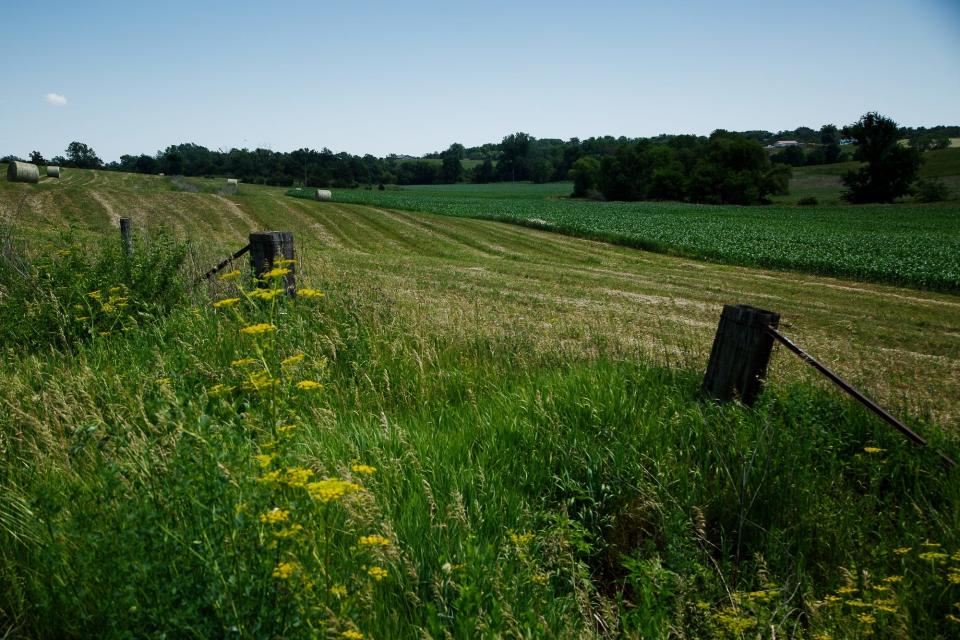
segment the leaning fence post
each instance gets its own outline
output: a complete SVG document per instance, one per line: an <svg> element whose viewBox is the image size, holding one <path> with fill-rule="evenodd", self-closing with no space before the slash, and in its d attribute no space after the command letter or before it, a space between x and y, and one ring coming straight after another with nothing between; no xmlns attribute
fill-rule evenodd
<svg viewBox="0 0 960 640"><path fill-rule="evenodd" d="M125 254L128 257L132 256L133 252L133 247L132 226L130 218L120 218L119 222L120 232Z"/></svg>
<svg viewBox="0 0 960 640"><path fill-rule="evenodd" d="M744 405L752 405L759 394L765 377L773 345L773 338L767 330L768 327L777 328L780 314L745 305L725 305L718 326L702 387L704 393L719 401L728 401L738 396Z"/></svg>
<svg viewBox="0 0 960 640"><path fill-rule="evenodd" d="M294 257L294 244L292 232L286 231L253 232L249 235L251 263L255 277L259 280L263 274L274 268L274 263L281 260L292 261ZM292 262L285 265L290 272L284 276L285 289L289 295L295 295L295 279L294 266ZM258 286L269 286L264 282L258 282Z"/></svg>

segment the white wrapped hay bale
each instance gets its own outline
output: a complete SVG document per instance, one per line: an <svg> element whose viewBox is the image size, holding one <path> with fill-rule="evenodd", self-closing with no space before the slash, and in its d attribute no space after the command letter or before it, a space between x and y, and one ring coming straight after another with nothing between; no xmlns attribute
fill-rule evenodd
<svg viewBox="0 0 960 640"><path fill-rule="evenodd" d="M53 178L60 178L61 171L59 166L47 166L47 176Z"/></svg>
<svg viewBox="0 0 960 640"><path fill-rule="evenodd" d="M15 161L8 164L7 173L7 180L11 182L16 182L37 183L39 180L39 168L34 164L23 162Z"/></svg>
<svg viewBox="0 0 960 640"><path fill-rule="evenodd" d="M236 187L239 183L238 179L232 178L228 178L227 181L227 185L233 186Z"/></svg>
<svg viewBox="0 0 960 640"><path fill-rule="evenodd" d="M327 190L317 189L313 198L318 201L329 201L332 199L332 195L331 191Z"/></svg>

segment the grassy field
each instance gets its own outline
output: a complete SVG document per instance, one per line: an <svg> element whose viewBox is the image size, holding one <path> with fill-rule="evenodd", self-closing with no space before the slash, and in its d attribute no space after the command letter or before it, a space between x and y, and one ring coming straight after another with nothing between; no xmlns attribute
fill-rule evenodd
<svg viewBox="0 0 960 640"><path fill-rule="evenodd" d="M197 288L171 310L130 315L126 331L97 332L64 351L3 344L0 377L0 632L10 637L583 637L715 638L776 637L950 637L957 627L960 497L956 477L819 381L786 352L776 352L767 392L755 410L703 402L696 391L721 306L735 301L781 311L786 333L883 402L955 457L960 451L960 301L952 295L702 262L488 221L287 198L282 189L243 185L236 196L220 196L214 182L197 181L198 192L179 191L163 178L65 170L64 179L33 185L0 184L0 211L39 260L77 260L103 241L115 245L115 219L129 215L140 233L137 256L147 256L163 228L191 241L186 270L195 274L244 243L251 229L290 229L298 240L298 274L326 298L249 300L232 279ZM122 286L122 267L94 279L77 267L78 288ZM529 187L527 202L539 203L550 187ZM111 302L80 293L99 314ZM22 305L27 328L42 303ZM276 331L241 333L262 322ZM215 310L210 302L240 298Z"/></svg>
<svg viewBox="0 0 960 640"><path fill-rule="evenodd" d="M532 185L503 183L490 185L458 185L405 188L401 190L337 190L335 200L387 208L502 221L646 249L733 264L798 270L812 273L903 284L947 291L960 291L960 207L956 204L792 207L784 206L749 207L696 205L677 203L628 203L562 199L569 191L569 184Z"/></svg>

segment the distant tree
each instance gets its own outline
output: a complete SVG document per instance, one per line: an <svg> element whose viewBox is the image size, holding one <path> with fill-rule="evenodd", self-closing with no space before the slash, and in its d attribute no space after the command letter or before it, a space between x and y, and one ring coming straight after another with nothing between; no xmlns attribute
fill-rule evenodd
<svg viewBox="0 0 960 640"><path fill-rule="evenodd" d="M600 162L596 157L590 156L586 156L581 158L574 162L569 172L568 176L574 183L572 197L586 197L596 190L597 184L597 179L600 168Z"/></svg>
<svg viewBox="0 0 960 640"><path fill-rule="evenodd" d="M498 179L512 181L529 179L528 164L528 159L530 148L534 138L528 134L521 132L504 137L500 145L501 154L496 169Z"/></svg>
<svg viewBox="0 0 960 640"><path fill-rule="evenodd" d="M102 167L103 163L92 148L85 144L80 142L74 141L69 144L66 149L66 164L72 167L84 169L96 169Z"/></svg>
<svg viewBox="0 0 960 640"><path fill-rule="evenodd" d="M43 166L47 165L47 162L39 151L32 151L29 156L29 160L30 162L39 166Z"/></svg>
<svg viewBox="0 0 960 640"><path fill-rule="evenodd" d="M867 164L856 171L850 171L842 177L847 190L841 197L852 203L880 202L888 203L909 193L915 180L922 161L921 152L914 148L899 145L900 131L896 122L875 112L870 112L861 117L859 121L843 129L844 136L856 140L858 146L855 158Z"/></svg>
<svg viewBox="0 0 960 640"><path fill-rule="evenodd" d="M819 164L830 164L838 162L841 156L840 140L842 136L840 130L834 125L828 124L822 126L820 130L820 144L822 145L823 159Z"/></svg>
<svg viewBox="0 0 960 640"><path fill-rule="evenodd" d="M542 157L532 161L529 165L528 171L530 180L535 183L545 183L549 181L553 175L554 167L552 163L547 159Z"/></svg>
<svg viewBox="0 0 960 640"><path fill-rule="evenodd" d="M19 162L24 162L24 159L12 154L11 154L0 157L0 162L4 163Z"/></svg>
<svg viewBox="0 0 960 640"><path fill-rule="evenodd" d="M458 143L453 143L442 155L442 162L440 170L439 179L441 182L450 184L459 182L463 179L464 169L461 160L464 154L464 146Z"/></svg>
<svg viewBox="0 0 960 640"><path fill-rule="evenodd" d="M784 164L792 166L803 166L806 162L806 156L803 149L799 144L793 146L789 146L776 153L770 158L771 162Z"/></svg>
<svg viewBox="0 0 960 640"><path fill-rule="evenodd" d="M482 184L489 183L493 181L495 177L495 171L493 163L489 155L484 158L482 163L474 168L473 173L470 180L475 183Z"/></svg>

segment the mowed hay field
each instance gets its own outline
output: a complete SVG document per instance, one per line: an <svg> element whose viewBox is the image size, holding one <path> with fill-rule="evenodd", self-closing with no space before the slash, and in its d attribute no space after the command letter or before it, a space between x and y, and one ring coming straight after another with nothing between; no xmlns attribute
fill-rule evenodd
<svg viewBox="0 0 960 640"><path fill-rule="evenodd" d="M767 390L753 409L704 401L697 390L723 303L749 303L781 312L784 332L874 396L953 457L960 453L960 299L951 294L694 261L496 222L286 197L283 189L241 185L239 195L222 195L220 181L164 178L67 169L62 180L32 185L0 183L4 236L0 320L0 637L448 638L503 637L755 638L952 637L960 621L960 482L930 451L921 451L815 376L789 353L776 350ZM247 242L250 230L291 230L296 237L300 295L291 301L277 287L252 291L244 278L247 258L210 283L191 287L195 276ZM162 229L187 242L182 295L151 290L180 255ZM116 220L130 216L138 233L134 258L122 258ZM33 277L40 293L18 289L10 265Z"/></svg>
<svg viewBox="0 0 960 640"><path fill-rule="evenodd" d="M173 191L167 178L71 169L60 183L49 182L34 188L2 183L4 216L22 206L17 223L46 235L71 225L90 232L112 234L120 216L129 216L140 230L167 228L193 240L206 263L196 265L201 271L245 244L250 230L279 229L294 231L303 273L326 282L334 281L375 299L379 297L423 327L424 332L457 335L464 339L477 333L506 339L518 334L533 336L544 351L585 358L600 352L695 368L704 366L723 304L742 303L781 312L785 332L810 352L897 411L929 417L952 429L960 424L960 298L951 295L791 273L705 263L492 222L404 212L354 204L320 203L285 197L283 189L243 184L240 196L218 196L219 181L194 180L201 193ZM813 377L785 351L773 358L775 380Z"/></svg>

